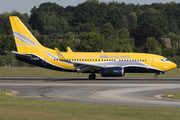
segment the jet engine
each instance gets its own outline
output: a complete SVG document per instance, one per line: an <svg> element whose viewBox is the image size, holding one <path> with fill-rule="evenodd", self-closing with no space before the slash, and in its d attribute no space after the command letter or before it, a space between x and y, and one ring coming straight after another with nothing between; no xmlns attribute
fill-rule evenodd
<svg viewBox="0 0 180 120"><path fill-rule="evenodd" d="M108 68L102 68L101 71L101 76L104 77L122 77L124 74L124 69L121 67L110 67Z"/></svg>

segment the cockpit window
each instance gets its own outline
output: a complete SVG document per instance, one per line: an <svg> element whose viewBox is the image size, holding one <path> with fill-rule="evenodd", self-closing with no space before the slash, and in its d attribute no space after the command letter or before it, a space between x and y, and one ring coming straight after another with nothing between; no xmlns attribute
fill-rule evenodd
<svg viewBox="0 0 180 120"><path fill-rule="evenodd" d="M168 59L164 58L160 60L164 62L169 61Z"/></svg>

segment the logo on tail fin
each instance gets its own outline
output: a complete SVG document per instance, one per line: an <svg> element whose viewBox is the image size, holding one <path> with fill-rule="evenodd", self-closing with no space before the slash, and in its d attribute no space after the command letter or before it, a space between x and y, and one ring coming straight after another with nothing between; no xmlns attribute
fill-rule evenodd
<svg viewBox="0 0 180 120"><path fill-rule="evenodd" d="M33 46L37 47L37 45L29 38L22 34L15 31L13 31L14 37L19 40L23 43L29 45L30 46L32 46L35 47Z"/></svg>

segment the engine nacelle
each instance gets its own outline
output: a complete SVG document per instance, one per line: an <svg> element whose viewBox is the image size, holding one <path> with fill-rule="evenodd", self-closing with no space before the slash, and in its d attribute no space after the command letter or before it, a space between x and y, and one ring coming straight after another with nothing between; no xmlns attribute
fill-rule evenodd
<svg viewBox="0 0 180 120"><path fill-rule="evenodd" d="M109 68L102 68L101 71L101 76L104 77L120 77L124 75L124 69L120 67L111 67Z"/></svg>

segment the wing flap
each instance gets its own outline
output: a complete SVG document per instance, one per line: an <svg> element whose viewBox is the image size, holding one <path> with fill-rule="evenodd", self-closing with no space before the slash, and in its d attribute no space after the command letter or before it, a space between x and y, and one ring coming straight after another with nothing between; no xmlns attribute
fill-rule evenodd
<svg viewBox="0 0 180 120"><path fill-rule="evenodd" d="M91 63L77 62L72 62L70 63L74 63L75 69L76 70L78 70L78 73L83 72L90 70L101 70L101 68L107 67L103 65L99 65Z"/></svg>

